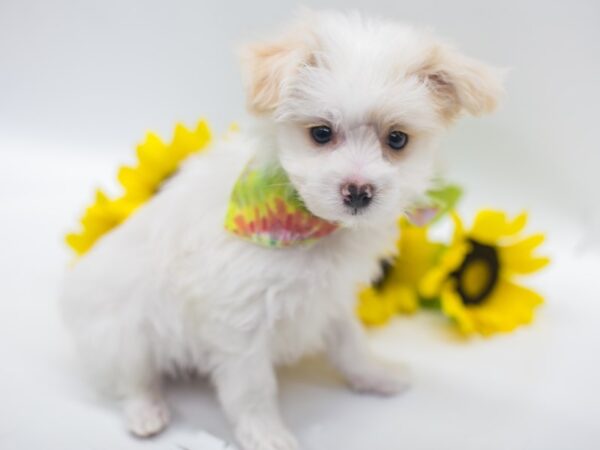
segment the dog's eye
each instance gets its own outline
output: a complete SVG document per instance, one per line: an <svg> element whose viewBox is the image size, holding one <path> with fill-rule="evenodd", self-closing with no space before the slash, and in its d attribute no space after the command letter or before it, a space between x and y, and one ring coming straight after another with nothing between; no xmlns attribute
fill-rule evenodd
<svg viewBox="0 0 600 450"><path fill-rule="evenodd" d="M392 131L388 136L387 142L390 148L396 151L402 150L406 146L408 142L408 136L406 133L399 131Z"/></svg>
<svg viewBox="0 0 600 450"><path fill-rule="evenodd" d="M326 126L316 126L310 128L310 133L312 138L316 143L321 144L325 144L331 141L332 137L333 137L333 133L330 127Z"/></svg>

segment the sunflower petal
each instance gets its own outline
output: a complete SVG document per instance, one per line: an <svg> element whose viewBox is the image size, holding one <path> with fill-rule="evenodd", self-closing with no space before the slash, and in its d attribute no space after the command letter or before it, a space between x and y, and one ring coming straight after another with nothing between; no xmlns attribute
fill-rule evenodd
<svg viewBox="0 0 600 450"><path fill-rule="evenodd" d="M451 217L454 224L453 241L454 242L458 242L464 240L465 233L464 226L460 217L454 210L451 214Z"/></svg>
<svg viewBox="0 0 600 450"><path fill-rule="evenodd" d="M504 270L510 273L520 274L524 275L527 274L531 274L536 272L547 266L550 262L550 258L546 257L533 257L531 258L516 260L506 264Z"/></svg>
<svg viewBox="0 0 600 450"><path fill-rule="evenodd" d="M194 148L194 141L195 135L184 125L179 122L176 126L173 139L171 146L171 150L177 154L178 158L182 158L188 155L190 151Z"/></svg>
<svg viewBox="0 0 600 450"><path fill-rule="evenodd" d="M117 176L119 182L124 189L127 196L134 198L141 198L146 199L152 196L158 184L157 180L152 179L157 177L146 168L138 167L132 167L124 166L119 169Z"/></svg>
<svg viewBox="0 0 600 450"><path fill-rule="evenodd" d="M460 265L464 259L470 248L470 243L462 241L454 244L443 253L437 265L424 275L419 284L419 293L425 298L433 298L438 296L442 288L443 284L447 279L450 273L454 272Z"/></svg>
<svg viewBox="0 0 600 450"><path fill-rule="evenodd" d="M527 274L535 272L546 266L551 260L546 257L536 257L531 254L537 247L543 243L545 236L541 234L536 234L510 245L502 246L498 247L499 254L503 270L508 273Z"/></svg>
<svg viewBox="0 0 600 450"><path fill-rule="evenodd" d="M165 157L167 147L157 135L151 132L147 133L145 141L137 146L136 152L141 166L148 166L153 168L156 170L160 170L163 165L163 160Z"/></svg>
<svg viewBox="0 0 600 450"><path fill-rule="evenodd" d="M98 189L97 189L95 193L95 204L105 204L109 201L108 198L108 197L102 190Z"/></svg>
<svg viewBox="0 0 600 450"><path fill-rule="evenodd" d="M442 310L445 315L455 320L460 332L466 335L472 334L476 331L475 324L472 318L455 289L454 283L450 282L445 284L440 297Z"/></svg>
<svg viewBox="0 0 600 450"><path fill-rule="evenodd" d="M372 287L368 287L359 292L359 300L356 311L361 321L367 325L381 325L387 323L394 314L395 312L395 308L393 302L390 302L390 298L386 298L380 295L378 291Z"/></svg>
<svg viewBox="0 0 600 450"><path fill-rule="evenodd" d="M440 267L436 267L428 272L422 279L419 284L418 288L420 295L426 298L434 298L440 293L443 283L447 277L448 273L444 268Z"/></svg>
<svg viewBox="0 0 600 450"><path fill-rule="evenodd" d="M387 283L381 291L381 296L385 304L393 305L394 311L407 314L413 314L418 308L418 297L414 287L405 283Z"/></svg>
<svg viewBox="0 0 600 450"><path fill-rule="evenodd" d="M197 124L194 134L196 135L197 141L197 148L193 150L195 151L201 150L207 147L210 142L212 138L210 128L206 120L200 120ZM232 123L229 128L229 132L234 133L239 131L239 127L236 123Z"/></svg>
<svg viewBox="0 0 600 450"><path fill-rule="evenodd" d="M503 246L504 249L521 253L530 253L536 248L542 244L545 240L545 235L542 233L537 233L510 245Z"/></svg>
<svg viewBox="0 0 600 450"><path fill-rule="evenodd" d="M511 221L507 218L506 213L502 211L490 210L480 210L476 217L470 234L473 239L486 244L496 244L500 238L517 234L523 229L527 221L527 216L524 212Z"/></svg>
<svg viewBox="0 0 600 450"><path fill-rule="evenodd" d="M469 308L469 312L475 324L477 331L484 335L489 335L498 332L506 332L511 331L522 325L529 324L533 319L535 308L543 302L543 298L535 292L529 289L506 280L501 280L496 287L490 296L480 305Z"/></svg>
<svg viewBox="0 0 600 450"><path fill-rule="evenodd" d="M70 233L65 236L65 240L67 244L75 251L77 255L82 255L92 247L94 241L84 234Z"/></svg>
<svg viewBox="0 0 600 450"><path fill-rule="evenodd" d="M180 160L186 157L191 153L195 152L205 147L210 138L210 134L206 122L200 120L195 131L191 131L182 124L177 124L171 146L171 151L179 161Z"/></svg>
<svg viewBox="0 0 600 450"><path fill-rule="evenodd" d="M428 239L428 229L425 227L418 227L411 225L404 217L399 221L400 235L396 245L398 252L398 256L395 260L392 269L388 275L389 282L407 284L416 288L418 283L436 261L440 253L441 244L433 243Z"/></svg>

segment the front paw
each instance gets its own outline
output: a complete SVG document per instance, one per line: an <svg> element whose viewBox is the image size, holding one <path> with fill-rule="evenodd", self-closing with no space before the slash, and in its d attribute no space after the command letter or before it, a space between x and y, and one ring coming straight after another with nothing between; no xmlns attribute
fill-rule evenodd
<svg viewBox="0 0 600 450"><path fill-rule="evenodd" d="M347 381L351 388L355 391L359 393L369 394L383 396L391 396L399 394L407 390L410 386L408 372L406 368L385 365L377 362L372 362L365 366L356 368L352 373L346 375Z"/></svg>
<svg viewBox="0 0 600 450"><path fill-rule="evenodd" d="M277 420L269 418L264 418L247 416L239 420L235 430L236 437L243 450L298 450L298 444L296 440L288 430Z"/></svg>
<svg viewBox="0 0 600 450"><path fill-rule="evenodd" d="M129 431L134 435L141 438L145 438L153 436L161 432L168 424L170 416L168 408L162 399L142 398L129 401L125 409L127 424Z"/></svg>

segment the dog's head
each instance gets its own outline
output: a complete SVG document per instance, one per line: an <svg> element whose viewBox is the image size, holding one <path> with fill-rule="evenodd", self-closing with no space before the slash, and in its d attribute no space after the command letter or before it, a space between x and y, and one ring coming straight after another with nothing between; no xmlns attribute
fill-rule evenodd
<svg viewBox="0 0 600 450"><path fill-rule="evenodd" d="M501 88L500 78L495 70L462 55L426 32L385 21L367 20L357 14L317 13L310 12L288 29L282 37L273 41L246 46L242 55L245 70L249 107L252 112L272 119L276 128L280 162L308 208L317 216L345 224L390 220L403 212L414 198L426 190L433 175L435 136L463 111L476 115L491 111L496 104Z"/></svg>

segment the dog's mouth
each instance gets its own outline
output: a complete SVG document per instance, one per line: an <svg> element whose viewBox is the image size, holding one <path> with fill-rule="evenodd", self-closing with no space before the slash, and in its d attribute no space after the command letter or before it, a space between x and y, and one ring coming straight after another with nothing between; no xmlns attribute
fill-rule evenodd
<svg viewBox="0 0 600 450"><path fill-rule="evenodd" d="M368 210L368 207L364 208L353 207L345 206L347 214L349 214L352 216L362 216L366 214Z"/></svg>

